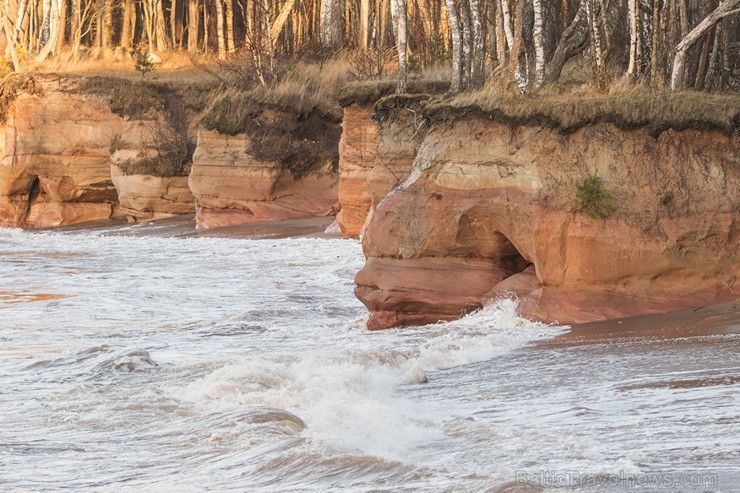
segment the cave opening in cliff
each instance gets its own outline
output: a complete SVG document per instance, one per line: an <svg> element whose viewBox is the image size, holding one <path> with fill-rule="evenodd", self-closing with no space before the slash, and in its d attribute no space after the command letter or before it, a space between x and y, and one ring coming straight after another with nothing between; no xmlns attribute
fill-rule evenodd
<svg viewBox="0 0 740 493"><path fill-rule="evenodd" d="M533 264L525 258L507 237L500 232L496 232L496 243L498 243L500 249L498 259L503 270L508 274L507 277L522 272Z"/></svg>
<svg viewBox="0 0 740 493"><path fill-rule="evenodd" d="M28 192L28 200L27 204L26 217L30 214L31 208L33 204L37 199L41 192L41 186L39 176L35 175L31 182Z"/></svg>
<svg viewBox="0 0 740 493"><path fill-rule="evenodd" d="M490 211L482 207L475 206L464 211L458 219L457 230L455 239L459 253L465 256L491 259L500 271L502 280L527 269L532 263L516 247L509 238L501 230L501 221L491 216Z"/></svg>

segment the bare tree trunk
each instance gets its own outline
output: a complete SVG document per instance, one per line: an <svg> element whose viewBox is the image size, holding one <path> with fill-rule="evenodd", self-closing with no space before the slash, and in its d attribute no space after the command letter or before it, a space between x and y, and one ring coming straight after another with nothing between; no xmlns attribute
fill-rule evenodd
<svg viewBox="0 0 740 493"><path fill-rule="evenodd" d="M273 43L277 41L277 39L281 32L289 16L293 10L295 4L295 0L287 0L280 11L280 12L273 22L272 25L272 29Z"/></svg>
<svg viewBox="0 0 740 493"><path fill-rule="evenodd" d="M72 20L71 31L72 53L73 58L77 56L81 42L82 34L82 13L81 0L72 0Z"/></svg>
<svg viewBox="0 0 740 493"><path fill-rule="evenodd" d="M674 91L685 89L685 67L688 50L710 29L720 20L725 17L737 13L740 9L732 10L740 6L740 0L725 0L720 3L718 7L706 17L682 39L676 47L671 78L671 89Z"/></svg>
<svg viewBox="0 0 740 493"><path fill-rule="evenodd" d="M471 58L469 84L470 88L478 88L482 87L485 79L485 38L483 30L481 6L479 0L470 0L470 15L472 35L471 44Z"/></svg>
<svg viewBox="0 0 740 493"><path fill-rule="evenodd" d="M506 40L508 45L509 53L511 54L514 44L514 32L513 28L510 4L509 0L500 0L500 3L503 21L503 28L506 36Z"/></svg>
<svg viewBox="0 0 740 493"><path fill-rule="evenodd" d="M534 20L533 36L535 55L535 66L533 84L534 89L539 89L543 84L545 76L545 60L544 37L544 16L542 0L533 0Z"/></svg>
<svg viewBox="0 0 740 493"><path fill-rule="evenodd" d="M359 47L365 51L368 47L370 24L370 14L371 10L370 5L370 0L360 0L360 6L359 39Z"/></svg>
<svg viewBox="0 0 740 493"><path fill-rule="evenodd" d="M10 52L14 71L19 73L20 69L20 65L15 45L15 40L13 32L9 25L8 18L4 8L4 4L0 4L0 18L2 18L2 29L7 39L8 44L8 48Z"/></svg>
<svg viewBox="0 0 740 493"><path fill-rule="evenodd" d="M216 4L216 22L217 32L218 54L218 58L222 60L226 59L226 43L225 38L224 17L223 0L215 0Z"/></svg>
<svg viewBox="0 0 740 493"><path fill-rule="evenodd" d="M462 90L462 42L460 24L455 0L445 0L445 4L447 8L450 28L452 47L451 62L452 68L450 92L457 93Z"/></svg>
<svg viewBox="0 0 740 493"><path fill-rule="evenodd" d="M721 76L722 68L720 64L719 56L721 40L724 36L724 30L721 22L716 27L715 37L711 54L708 65L708 69L705 78L703 86L705 90L714 90L718 88L717 80L717 74Z"/></svg>
<svg viewBox="0 0 740 493"><path fill-rule="evenodd" d="M157 49L160 51L166 51L169 47L166 25L162 0L155 0L155 21L157 44Z"/></svg>
<svg viewBox="0 0 740 493"><path fill-rule="evenodd" d="M640 20L639 0L628 0L629 10L630 40L630 52L629 64L627 72L627 76L630 81L634 82L640 77L642 66L642 46Z"/></svg>
<svg viewBox="0 0 740 493"><path fill-rule="evenodd" d="M342 45L342 12L341 5L339 0L321 0L321 40L322 46L336 48Z"/></svg>
<svg viewBox="0 0 740 493"><path fill-rule="evenodd" d="M662 34L660 2L654 1L653 6L652 29L651 52L651 57L650 76L651 86L656 89L664 86L663 73L663 65L662 61L664 53L663 52L664 47L661 41Z"/></svg>
<svg viewBox="0 0 740 493"><path fill-rule="evenodd" d="M199 13L199 0L188 0L188 51L192 54L196 54L198 50L199 26L200 26Z"/></svg>
<svg viewBox="0 0 740 493"><path fill-rule="evenodd" d="M566 62L573 57L581 53L586 48L589 31L589 27L586 14L586 2L589 0L582 0L577 10L574 18L563 34L547 67L545 78L545 83L553 83L559 80L563 68Z"/></svg>
<svg viewBox="0 0 740 493"><path fill-rule="evenodd" d="M124 0L123 20L120 45L124 48L130 48L132 44L133 34L132 18L135 14L135 8L132 0Z"/></svg>
<svg viewBox="0 0 740 493"><path fill-rule="evenodd" d="M705 38L701 52L694 82L694 89L699 91L703 89L704 81L708 68L709 59L712 36L711 29L705 36Z"/></svg>
<svg viewBox="0 0 740 493"><path fill-rule="evenodd" d="M405 0L391 0L396 2L395 15L394 21L397 26L397 47L399 63L399 79L396 90L397 93L406 93L407 75L408 71L407 64L407 8Z"/></svg>
<svg viewBox="0 0 740 493"><path fill-rule="evenodd" d="M270 7L269 0L262 0L264 22L267 32L266 41L267 39L269 61L270 67L270 74L271 78L274 78L275 72L275 60L273 40L273 35L271 29L272 21L271 23Z"/></svg>
<svg viewBox="0 0 740 493"><path fill-rule="evenodd" d="M13 40L17 41L19 38L28 8L28 0L22 0L19 2L18 9L16 19L13 31Z"/></svg>
<svg viewBox="0 0 740 493"><path fill-rule="evenodd" d="M56 38L56 46L54 49L54 53L58 53L61 52L64 46L65 38L65 34L67 22L67 4L66 0L59 0L59 16L58 25L59 23L58 32Z"/></svg>
<svg viewBox="0 0 740 493"><path fill-rule="evenodd" d="M470 82L472 55L472 26L470 9L468 0L457 0L458 4L458 13L460 21L462 38L462 54L461 58L462 70L462 87L464 91L470 86Z"/></svg>
<svg viewBox="0 0 740 493"><path fill-rule="evenodd" d="M514 25L514 40L511 58L515 65L514 79L517 84L520 93L525 94L528 84L528 77L526 56L524 48L523 27L525 9L528 2L522 0L518 2Z"/></svg>
<svg viewBox="0 0 740 493"><path fill-rule="evenodd" d="M62 0L51 0L48 5L48 9L45 13L44 29L46 41L36 58L37 61L42 61L52 54L56 48L58 35L60 30L60 12Z"/></svg>
<svg viewBox="0 0 740 493"><path fill-rule="evenodd" d="M233 0L225 0L226 12L225 10L226 20L226 45L228 53L233 53L235 49L234 28L234 19Z"/></svg>
<svg viewBox="0 0 740 493"><path fill-rule="evenodd" d="M586 12L590 31L590 35L592 62L592 68L595 82L598 90L604 92L608 89L608 80L606 66L606 53L602 44L602 37L599 19L604 13L597 9L595 0L584 0L586 3Z"/></svg>

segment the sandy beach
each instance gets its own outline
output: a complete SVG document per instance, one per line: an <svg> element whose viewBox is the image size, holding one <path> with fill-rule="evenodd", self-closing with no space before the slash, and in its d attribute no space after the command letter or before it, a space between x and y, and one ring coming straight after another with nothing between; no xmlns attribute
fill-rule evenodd
<svg viewBox="0 0 740 493"><path fill-rule="evenodd" d="M567 332L558 337L540 343L549 346L573 346L593 344L609 344L622 342L626 339L657 340L674 339L684 339L717 335L740 334L740 299L688 310L623 318L575 325Z"/></svg>

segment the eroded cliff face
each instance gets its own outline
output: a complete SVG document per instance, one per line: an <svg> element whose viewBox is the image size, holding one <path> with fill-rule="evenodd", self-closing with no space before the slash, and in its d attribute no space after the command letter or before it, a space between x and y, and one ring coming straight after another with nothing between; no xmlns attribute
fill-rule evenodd
<svg viewBox="0 0 740 493"><path fill-rule="evenodd" d="M118 195L120 213L134 220L154 220L184 214L195 213L195 200L188 186L188 176L180 176L164 177L138 173L134 174L126 174L114 161L111 165L111 178Z"/></svg>
<svg viewBox="0 0 740 493"><path fill-rule="evenodd" d="M197 203L196 220L198 228L211 228L265 221L307 218L334 214L337 199L336 184L336 175L332 170L332 164L329 160L321 167L299 177L277 161L259 160L249 153L252 143L247 134L227 135L213 131L201 130L198 135L198 142L189 179L189 185Z"/></svg>
<svg viewBox="0 0 740 493"><path fill-rule="evenodd" d="M594 124L566 134L555 128L507 124L477 117L435 122L418 151L411 174L379 203L362 240L367 262L356 278L356 294L370 310L369 329L451 320L500 296L518 296L522 315L549 322L573 323L698 306L738 296L740 269L740 138L706 130L665 131L655 138L642 129L622 130L610 124ZM575 210L576 183L594 172L614 191L616 209L607 219L596 219Z"/></svg>
<svg viewBox="0 0 740 493"><path fill-rule="evenodd" d="M125 132L127 123L112 113L103 98L79 97L64 80L38 79L28 84L11 105L4 124L0 128L0 224L7 226L38 227L51 227L110 217L117 203L117 194L110 177L110 156L108 151L112 137Z"/></svg>
<svg viewBox="0 0 740 493"><path fill-rule="evenodd" d="M151 133L153 128L163 125L161 108L149 108L146 120L120 116L111 110L109 82L70 77L36 76L25 83L7 109L5 121L0 128L0 225L32 228L53 227L124 216L134 220L157 218L194 211L194 200L187 187L187 177L162 177L141 173L123 173L119 165L152 153Z"/></svg>
<svg viewBox="0 0 740 493"><path fill-rule="evenodd" d="M343 131L339 146L339 200L341 207L337 220L344 237L356 237L360 236L378 204L392 188L404 180L409 174L418 149L426 131L426 125L414 108L403 108L393 113L393 118L375 119L373 105L367 104L352 104L344 108Z"/></svg>

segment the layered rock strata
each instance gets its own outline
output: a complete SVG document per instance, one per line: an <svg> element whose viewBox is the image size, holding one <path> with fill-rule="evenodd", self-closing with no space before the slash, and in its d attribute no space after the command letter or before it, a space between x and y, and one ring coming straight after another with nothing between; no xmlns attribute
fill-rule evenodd
<svg viewBox="0 0 740 493"><path fill-rule="evenodd" d="M434 122L418 151L410 176L380 201L363 237L363 249L368 261L356 277L356 294L370 311L369 329L452 320L501 296L518 296L522 315L547 322L573 323L694 307L738 296L740 271L740 141L738 134L707 130L667 130L655 136L642 129L621 129L606 123L590 124L565 133L554 127L506 123L477 115ZM595 173L614 194L614 211L604 220L580 212L576 200L577 184Z"/></svg>
<svg viewBox="0 0 740 493"><path fill-rule="evenodd" d="M162 108L155 106L144 108L145 120L114 113L111 109L114 91L118 91L131 99L132 106L138 102L140 88L134 83L116 80L45 76L37 76L26 81L6 108L4 122L0 127L0 225L32 228L53 227L124 216L135 220L157 218L194 211L194 199L187 189L187 177L163 177L143 172L123 173L122 166L152 153L152 129L164 125Z"/></svg>
<svg viewBox="0 0 740 493"><path fill-rule="evenodd" d="M339 146L339 200L341 207L337 220L344 237L359 237L378 204L392 188L404 180L409 174L417 151L426 132L426 125L419 110L412 105L394 109L392 118L380 116L375 105L354 103L344 108L343 131ZM391 105L395 98L391 97L384 100L387 105ZM387 115L389 110L385 108L382 114Z"/></svg>
<svg viewBox="0 0 740 493"><path fill-rule="evenodd" d="M112 113L104 99L77 95L70 91L65 82L49 78L33 80L26 85L7 110L5 123L0 127L0 224L7 226L38 227L51 227L111 217L117 202L117 194L110 177L110 142L114 135L124 133L127 123Z"/></svg>
<svg viewBox="0 0 740 493"><path fill-rule="evenodd" d="M165 177L139 173L133 174L126 174L115 162L111 164L111 178L118 195L120 213L135 221L144 220L153 220L185 214L195 213L195 201L188 184L188 176L177 176Z"/></svg>
<svg viewBox="0 0 740 493"><path fill-rule="evenodd" d="M303 176L297 176L280 162L257 159L250 151L253 142L247 134L227 135L207 130L201 130L198 135L198 142L189 179L189 186L196 200L196 220L198 228L203 229L264 221L307 218L335 214L337 198L336 189L336 177L330 160Z"/></svg>

